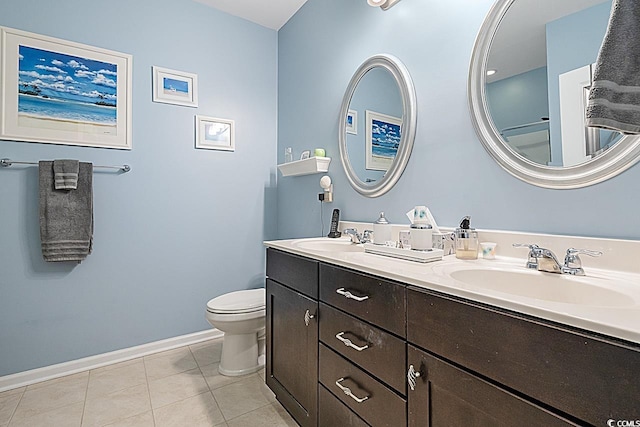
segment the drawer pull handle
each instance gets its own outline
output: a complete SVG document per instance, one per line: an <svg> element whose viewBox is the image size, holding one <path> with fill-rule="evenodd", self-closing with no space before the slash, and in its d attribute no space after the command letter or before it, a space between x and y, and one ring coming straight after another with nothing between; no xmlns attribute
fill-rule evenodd
<svg viewBox="0 0 640 427"><path fill-rule="evenodd" d="M340 383L346 379L344 378L339 378L335 383L345 394L346 395L354 399L356 402L361 403L365 401L370 397L366 396L362 398L359 398L353 394L351 390L347 387L342 386Z"/></svg>
<svg viewBox="0 0 640 427"><path fill-rule="evenodd" d="M415 390L416 384L416 379L420 376L420 372L415 370L413 365L410 365L409 368L407 375L408 382L409 386L412 391Z"/></svg>
<svg viewBox="0 0 640 427"><path fill-rule="evenodd" d="M360 352L370 347L367 345L360 347L354 344L350 339L346 338L343 337L343 336L345 332L341 332L335 335L335 337L348 347L350 347Z"/></svg>
<svg viewBox="0 0 640 427"><path fill-rule="evenodd" d="M311 312L307 309L304 316L304 321L306 326L309 326L311 319L315 318L315 315L310 313Z"/></svg>
<svg viewBox="0 0 640 427"><path fill-rule="evenodd" d="M352 299L358 301L363 301L369 298L369 296L356 296L354 295L350 292L345 290L345 288L340 288L336 290L336 294L337 293L344 296L348 299Z"/></svg>

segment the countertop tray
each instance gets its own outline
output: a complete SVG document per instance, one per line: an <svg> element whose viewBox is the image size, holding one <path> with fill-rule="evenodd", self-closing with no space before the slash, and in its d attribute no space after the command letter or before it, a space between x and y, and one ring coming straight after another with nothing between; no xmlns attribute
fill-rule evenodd
<svg viewBox="0 0 640 427"><path fill-rule="evenodd" d="M440 249L433 249L426 251L421 251L401 248L397 248L369 243L365 243L363 246L366 253L369 253L412 261L426 263L441 260L444 254L444 251Z"/></svg>

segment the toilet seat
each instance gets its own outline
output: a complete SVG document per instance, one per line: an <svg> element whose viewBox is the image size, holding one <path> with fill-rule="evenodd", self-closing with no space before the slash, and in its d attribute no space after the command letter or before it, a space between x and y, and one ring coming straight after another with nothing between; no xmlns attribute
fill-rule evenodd
<svg viewBox="0 0 640 427"><path fill-rule="evenodd" d="M212 299L207 304L207 311L211 313L220 314L241 314L258 312L265 310L265 288L237 291L225 294Z"/></svg>

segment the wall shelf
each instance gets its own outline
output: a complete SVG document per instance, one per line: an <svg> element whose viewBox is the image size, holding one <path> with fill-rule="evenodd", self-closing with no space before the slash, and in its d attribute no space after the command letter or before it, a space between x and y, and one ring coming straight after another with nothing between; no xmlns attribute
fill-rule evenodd
<svg viewBox="0 0 640 427"><path fill-rule="evenodd" d="M283 176L297 176L313 174L327 172L332 158L326 157L310 157L310 158L277 165Z"/></svg>

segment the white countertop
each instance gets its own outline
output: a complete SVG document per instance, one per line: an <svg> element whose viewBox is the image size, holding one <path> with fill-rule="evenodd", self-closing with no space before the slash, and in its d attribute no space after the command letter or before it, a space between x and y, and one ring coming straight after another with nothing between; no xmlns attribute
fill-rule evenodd
<svg viewBox="0 0 640 427"><path fill-rule="evenodd" d="M457 260L454 255L445 256L443 260L424 264L356 251L323 251L300 247L299 242L303 240L308 241L314 239L290 239L264 242L265 246L404 283L529 315L640 344L640 275L634 271L636 267L621 271L585 266L586 277L559 275L525 269L526 252L516 252L523 255L519 258L499 256L494 260ZM586 290L590 280L598 280L598 285L625 295L625 304L592 301L586 304L574 304L535 298L471 286L448 275L449 271L469 268L474 269L508 270L529 275L552 275L562 287L562 281L577 281L578 290L583 282ZM628 249L629 241L621 241L626 245L624 249ZM325 238L315 238L319 240L336 240ZM558 239L562 236L551 236ZM635 246L638 242L630 242ZM514 252L505 250L510 254Z"/></svg>

